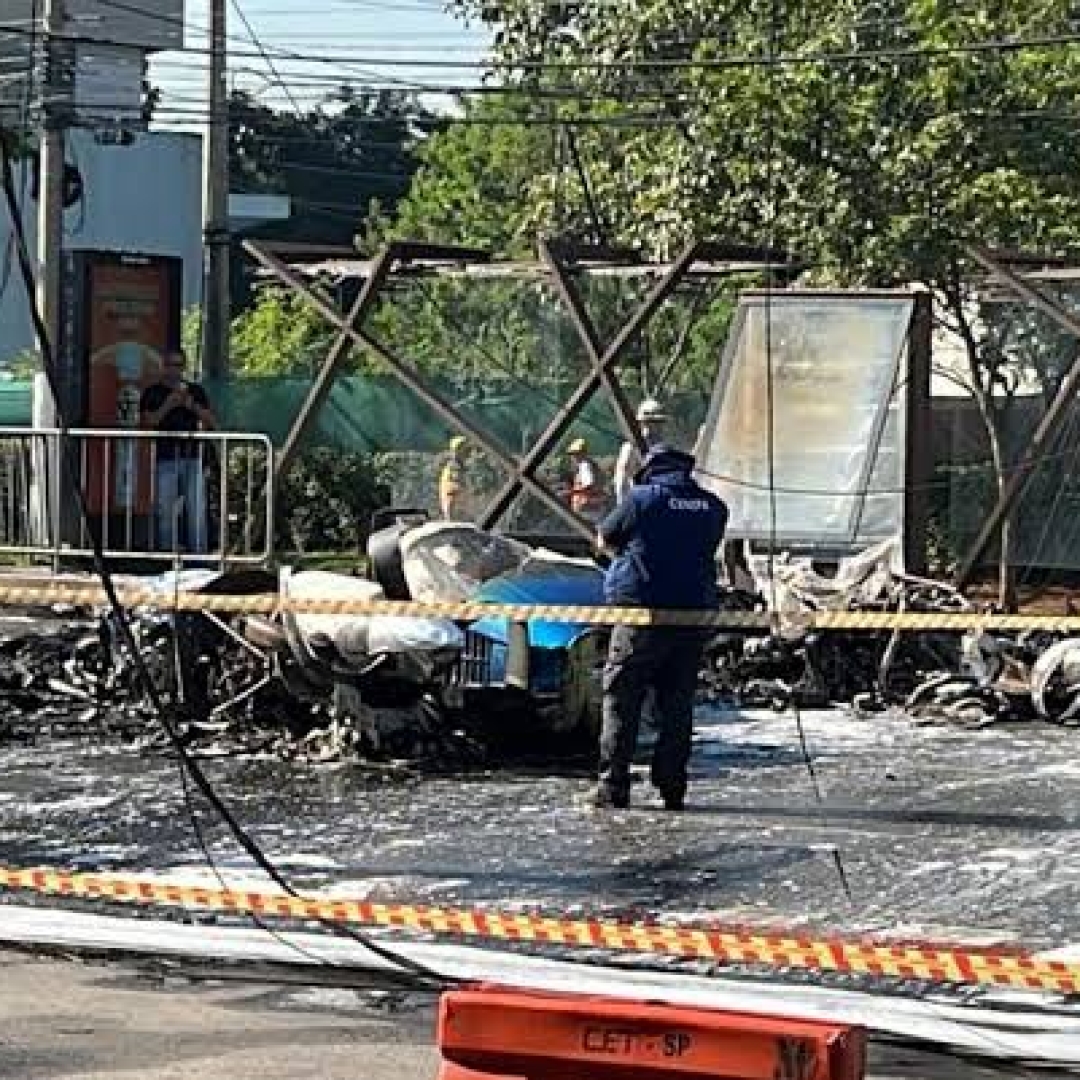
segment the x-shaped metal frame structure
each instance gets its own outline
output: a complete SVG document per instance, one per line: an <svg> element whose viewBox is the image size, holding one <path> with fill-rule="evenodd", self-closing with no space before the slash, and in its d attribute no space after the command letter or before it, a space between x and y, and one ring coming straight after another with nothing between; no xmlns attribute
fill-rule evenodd
<svg viewBox="0 0 1080 1080"><path fill-rule="evenodd" d="M511 477L479 517L481 527L490 528L497 524L522 492L532 494L577 533L591 539L594 526L567 506L536 474L601 387L607 393L623 436L645 448L630 402L615 370L632 342L688 274L702 246L695 242L671 265L607 346L603 346L569 269L546 241L540 244L540 257L567 309L592 367L528 452L519 457L506 450L437 391L411 362L394 352L364 326L397 262L419 257L433 250L429 246L398 241L387 245L371 263L367 278L347 313L342 314L332 300L258 242L247 240L243 244L248 253L282 284L309 302L339 332L278 455L277 476L287 473L319 413L353 345L360 345L370 350L448 425L460 432L504 467Z"/></svg>
<svg viewBox="0 0 1080 1080"><path fill-rule="evenodd" d="M586 311L580 294L567 268L556 256L547 242L540 243L541 258L569 312L576 331L586 351L592 369L581 381L566 403L555 415L527 453L518 461L511 477L480 516L479 523L483 528L491 528L500 520L520 493L536 482L536 472L550 456L566 433L600 388L605 390L624 436L644 451L645 445L631 405L617 377L616 368L632 342L683 280L695 261L701 245L694 243L683 252L651 290L606 348L602 347L595 325Z"/></svg>

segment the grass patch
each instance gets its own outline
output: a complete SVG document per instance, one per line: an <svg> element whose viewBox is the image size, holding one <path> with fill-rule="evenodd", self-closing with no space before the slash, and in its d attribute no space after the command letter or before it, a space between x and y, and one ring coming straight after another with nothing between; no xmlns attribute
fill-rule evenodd
<svg viewBox="0 0 1080 1080"><path fill-rule="evenodd" d="M323 551L321 552L280 552L275 555L276 562L280 565L287 565L296 570L323 570L365 576L369 566L368 556L354 552Z"/></svg>

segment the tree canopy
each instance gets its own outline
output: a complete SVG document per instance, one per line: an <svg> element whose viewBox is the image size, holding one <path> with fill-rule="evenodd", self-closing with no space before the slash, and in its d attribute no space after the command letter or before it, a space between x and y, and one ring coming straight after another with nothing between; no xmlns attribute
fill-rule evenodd
<svg viewBox="0 0 1080 1080"><path fill-rule="evenodd" d="M534 181L552 168L552 131L526 123L526 105L512 97L508 102L497 96L466 100L462 115L428 138L416 151L418 167L408 191L390 216L378 223L372 234L372 242L386 238L419 239L477 247L506 255L526 255L534 253L533 219L528 194Z"/></svg>
<svg viewBox="0 0 1080 1080"><path fill-rule="evenodd" d="M823 278L851 283L953 282L961 243L967 240L1054 250L1072 246L1080 218L1080 190L1070 148L1076 133L1080 50L1049 39L1074 27L1075 8L1066 0L871 0L736 3L731 0L624 0L617 5L597 0L552 6L544 0L458 0L460 6L492 24L498 58L522 93L532 93L533 110L574 124L597 202L615 237L665 255L693 234L788 245L812 260ZM1018 43L1035 33L1046 40L1026 47Z"/></svg>
<svg viewBox="0 0 1080 1080"><path fill-rule="evenodd" d="M316 106L300 113L271 109L245 91L235 90L230 97L230 164L232 189L238 192L288 194L293 202L290 221L261 228L260 235L330 244L350 244L371 214L393 209L408 189L417 164L416 149L426 134L434 128L436 121L411 93L388 91L361 93L344 87Z"/></svg>
<svg viewBox="0 0 1080 1080"><path fill-rule="evenodd" d="M1075 353L1055 333L1000 308L988 303L981 275L965 256L969 243L1043 254L1074 254L1080 232L1080 176L1074 163L1080 69L1075 6L1070 0L757 0L569 0L454 0L460 9L492 26L500 76L531 103L531 116L572 126L593 201L611 239L666 257L693 235L787 247L809 263L813 279L828 284L885 286L920 282L934 292L939 322L956 333L966 347L969 387L982 412L999 485L1010 460L1001 437L1021 367L1039 365L1038 380L1052 388ZM521 198L542 216L552 177L537 175Z"/></svg>

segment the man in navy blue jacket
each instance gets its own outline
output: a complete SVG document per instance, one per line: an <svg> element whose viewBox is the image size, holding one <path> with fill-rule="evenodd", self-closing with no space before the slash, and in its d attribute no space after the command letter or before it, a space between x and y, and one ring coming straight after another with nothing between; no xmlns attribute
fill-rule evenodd
<svg viewBox="0 0 1080 1080"><path fill-rule="evenodd" d="M608 604L665 609L714 609L718 604L716 555L728 521L728 508L718 497L700 487L692 477L694 458L663 443L650 450L629 493L599 526L599 545L615 555L605 577L605 594ZM597 806L623 808L629 805L631 763L635 752L643 702L650 688L654 691L660 734L653 753L651 779L669 810L683 809L692 737L694 701L702 650L709 631L694 627L657 626L651 627L614 627L604 674L604 693Z"/></svg>

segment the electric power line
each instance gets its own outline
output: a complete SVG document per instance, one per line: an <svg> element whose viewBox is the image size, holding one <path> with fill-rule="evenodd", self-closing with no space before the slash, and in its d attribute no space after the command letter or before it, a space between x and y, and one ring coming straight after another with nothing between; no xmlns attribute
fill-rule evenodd
<svg viewBox="0 0 1080 1080"><path fill-rule="evenodd" d="M494 73L520 71L541 72L721 70L731 68L764 68L843 65L954 57L987 53L1002 53L1061 48L1080 43L1080 30L1053 34L994 38L939 45L764 55L759 53L714 57L684 58L629 58L622 60L593 59L504 61L491 59L461 60L412 59L380 55L359 55L346 58L279 50L276 57L316 65L333 66L345 64L463 70ZM183 20L150 13L118 0L99 0L100 4L187 28ZM84 38L78 35L53 35L58 40L120 46L123 42ZM210 55L209 47L185 46L168 51L197 55ZM261 52L239 51L229 55L250 59L261 59ZM10 27L7 32L24 34L30 31Z"/></svg>
<svg viewBox="0 0 1080 1080"><path fill-rule="evenodd" d="M255 44L271 72L275 76L298 116L302 115L302 111L292 94L290 88L282 79L263 45L248 20L238 0L231 0L232 6L246 29L251 40Z"/></svg>

